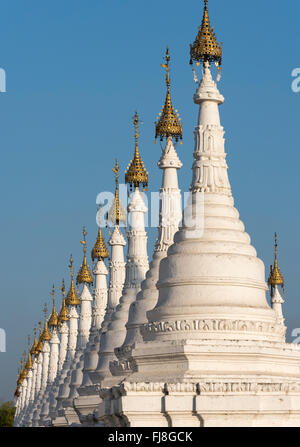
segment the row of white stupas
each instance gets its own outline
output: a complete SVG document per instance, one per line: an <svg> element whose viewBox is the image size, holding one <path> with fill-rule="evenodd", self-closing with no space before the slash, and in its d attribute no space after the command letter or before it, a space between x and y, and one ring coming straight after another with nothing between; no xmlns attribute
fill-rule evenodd
<svg viewBox="0 0 300 447"><path fill-rule="evenodd" d="M165 104L156 125L156 137L166 138L166 145L158 164L162 172L162 180L158 234L152 261L148 266L144 217L147 210L141 189L148 185L148 176L138 151L138 116L134 118L136 143L134 157L125 175L125 180L134 190L128 208L130 226L126 234L128 242L126 264L123 252L126 242L119 225L124 218L118 195L118 165L114 170L116 174L115 199L108 218L115 223L109 242L111 249L109 261L109 287L107 281L108 270L103 260L109 256L100 227L92 255L94 263L93 278L87 265L85 231L83 241L84 259L76 281L83 286L79 299L74 286L72 258L70 264L72 284L65 300L63 285L63 304L58 317L54 305L49 321L45 309L45 324L21 367L16 394L15 426L196 426L300 426L300 347L285 342L286 329L282 312L283 301L278 287L285 284L277 262L277 241L275 261L269 279L271 291L270 305L266 297L267 287L263 262L258 257L235 207L227 172L226 155L224 148L224 130L220 123L219 106L225 101L212 77L211 64L221 65L222 50L210 25L206 0L201 28L191 49L191 63L203 64L203 75L200 83L193 68L197 89L193 100L199 107L198 122L194 132L195 142L191 196L181 224L181 196L176 172L182 167L173 143L182 138L182 127L171 103L168 50L164 66L166 70L167 94Z"/></svg>

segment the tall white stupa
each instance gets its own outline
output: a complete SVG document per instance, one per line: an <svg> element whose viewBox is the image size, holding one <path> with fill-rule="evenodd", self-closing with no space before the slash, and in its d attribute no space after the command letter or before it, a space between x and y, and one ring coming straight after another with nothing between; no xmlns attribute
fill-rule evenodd
<svg viewBox="0 0 300 447"><path fill-rule="evenodd" d="M174 110L171 99L170 84L170 53L167 47L165 59L165 63L161 66L166 69L166 82L167 90L165 102L159 117L157 117L155 137L160 139L160 143L166 138L166 145L158 162L158 166L162 172L162 183L160 191L160 199L158 233L152 260L145 278L141 285L141 291L137 294L136 298L131 305L129 310L128 321L126 325L127 332L123 345L115 349L118 360L111 363L111 368L115 375L121 377L130 374L132 370L128 360L133 348L137 342L142 340L140 328L147 320L146 312L151 309L156 305L158 298L158 291L156 284L159 278L159 269L161 261L166 257L168 248L172 245L174 237L182 217L181 206L181 195L178 183L178 177L177 172L182 166L173 143L173 139L177 142L182 139L182 126L178 111Z"/></svg>
<svg viewBox="0 0 300 447"><path fill-rule="evenodd" d="M113 169L115 176L115 196L108 213L108 220L113 226L113 230L110 235L109 244L111 248L111 253L109 261L109 288L107 289L106 279L107 271L104 261L109 255L101 230L101 205L98 212L99 220L99 227L98 236L92 252L92 259L98 259L94 270L95 278L95 296L93 312L93 323L91 329L89 342L85 351L84 367L82 377L82 382L78 390L78 396L73 400L73 404L76 411L82 424L90 424L96 422L93 415L97 408L101 400L98 392L98 385L93 383L90 376L96 369L99 361L100 349L100 341L102 333L106 331L121 298L125 279L124 247L126 243L121 231L120 224L126 223L126 214L121 205L119 195L119 165L117 159Z"/></svg>
<svg viewBox="0 0 300 447"><path fill-rule="evenodd" d="M282 303L277 284L271 276L269 281L272 286L272 308L266 298L267 287L263 262L259 259L235 207L227 172L226 155L224 145L224 130L220 123L219 107L224 101L212 76L212 64L221 65L222 51L210 24L207 5L205 0L204 16L195 41L190 49L191 63L203 64L203 74L194 96L194 102L199 107L198 120L194 133L195 139L191 200L186 210L182 228L175 234L174 243L169 249L166 258L161 261L157 286L159 293L157 305L147 313L148 322L140 328L143 340L137 343L128 360L134 372L116 386L103 388L100 392L103 401L98 410L98 417L108 425L123 426L300 426L300 347L285 342L286 327L278 308ZM272 277L279 270L276 260Z"/></svg>
<svg viewBox="0 0 300 447"><path fill-rule="evenodd" d="M100 342L99 360L96 370L90 373L91 379L93 383L99 386L103 381L110 381L114 382L112 366L114 361L117 361L115 349L122 345L126 336L126 323L128 319L129 306L135 301L137 293L141 290L141 284L144 279L149 266L147 252L147 234L145 230L144 216L147 210L140 187L144 188L148 186L148 174L144 166L139 150L138 140L139 134L138 130L139 118L136 111L133 122L135 130L135 148L133 158L128 166L125 176L125 181L133 190L128 207L129 229L127 232L128 244L128 248L125 279L123 291L119 303L111 317L111 320L106 330L102 331Z"/></svg>

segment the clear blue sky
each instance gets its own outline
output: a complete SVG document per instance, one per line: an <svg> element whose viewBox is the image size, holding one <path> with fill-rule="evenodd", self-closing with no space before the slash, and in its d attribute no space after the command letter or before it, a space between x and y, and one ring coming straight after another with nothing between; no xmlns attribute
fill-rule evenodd
<svg viewBox="0 0 300 447"><path fill-rule="evenodd" d="M68 282L67 260L72 251L77 269L81 258L80 240L82 225L87 226L89 248L96 238L95 201L97 193L112 188L113 180L111 168L116 156L124 170L133 153L133 143L131 118L137 108L144 123L141 131L140 148L146 166L150 173L150 190L157 191L160 183L160 173L156 165L160 152L159 145L154 146L154 121L165 97L164 76L160 65L167 44L170 48L172 59L172 94L174 103L181 113L184 127L184 143L178 150L184 165L180 173L180 186L185 192L190 184L193 146L193 129L196 123L197 109L192 99L195 88L189 63L189 45L195 38L202 16L202 1L154 0L150 1L140 0L71 0L44 2L37 0L3 0L1 4L0 25L0 66L7 72L7 93L0 93L0 127L1 169L0 182L2 217L0 222L1 248L0 264L1 294L0 328L5 328L7 335L7 353L0 353L0 399L10 399L15 388L17 364L26 345L26 338L40 318L43 302L48 301L52 283L59 284L64 276ZM226 99L221 111L222 124L225 128L230 178L237 207L260 257L264 260L268 270L273 258L273 235L275 230L279 233L280 251L280 265L286 279L285 314L290 328L300 327L299 262L300 245L299 178L299 119L300 95L291 91L291 70L300 66L299 1L277 2L271 1L209 0L209 12L219 41L224 43L224 63L220 88ZM151 231L148 254L152 254L153 236Z"/></svg>

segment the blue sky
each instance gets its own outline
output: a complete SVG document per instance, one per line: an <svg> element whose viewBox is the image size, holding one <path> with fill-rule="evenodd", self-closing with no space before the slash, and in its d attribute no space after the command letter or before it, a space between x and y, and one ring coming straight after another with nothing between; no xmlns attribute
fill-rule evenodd
<svg viewBox="0 0 300 447"><path fill-rule="evenodd" d="M0 353L0 400L11 398L15 387L17 364L26 345L26 338L40 318L43 303L49 299L53 281L57 286L64 276L68 284L67 261L72 252L77 270L81 259L80 237L83 224L87 227L89 248L93 244L97 230L95 219L97 193L113 188L112 166L116 156L124 172L133 152L133 133L131 118L137 108L143 121L139 148L149 173L150 190L157 191L160 185L160 173L156 163L160 156L160 145L154 145L154 121L165 97L164 75L160 65L167 44L170 48L172 59L171 64L172 98L183 119L184 141L178 150L184 165L180 173L180 187L185 192L190 185L193 145L193 131L197 117L197 109L192 99L195 88L189 62L189 45L195 38L202 16L202 2L198 0L153 0L149 2L139 0L71 0L44 2L36 0L3 0L1 4L0 25L0 66L7 72L7 93L0 93L0 148L1 152L0 185L2 216L0 223L1 245L0 267L1 291L0 327L7 331L7 353ZM300 243L299 180L299 117L300 95L291 91L291 71L300 65L299 47L300 35L299 26L300 2L293 0L283 3L270 0L246 2L235 0L209 0L209 12L219 41L223 42L224 57L222 79L219 86L227 101L221 108L221 120L225 128L230 180L238 209L260 257L265 261L267 273L273 258L273 233L279 232L280 265L286 279L286 291L284 311L290 329L300 326L300 300L298 284ZM151 255L155 232L151 230L149 240L149 255Z"/></svg>

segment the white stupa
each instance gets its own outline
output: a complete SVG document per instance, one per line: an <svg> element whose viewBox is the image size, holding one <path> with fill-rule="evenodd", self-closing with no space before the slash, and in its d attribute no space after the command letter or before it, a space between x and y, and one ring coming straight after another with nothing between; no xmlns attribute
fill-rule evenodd
<svg viewBox="0 0 300 447"><path fill-rule="evenodd" d="M30 344L30 339L28 336L28 352L27 363L26 360L26 352L24 352L24 368L22 372L22 376L23 378L21 391L20 402L18 412L21 413L17 416L19 420L18 425L22 426L26 426L27 421L28 409L30 405L30 398L32 390L33 378L33 365Z"/></svg>
<svg viewBox="0 0 300 447"><path fill-rule="evenodd" d="M120 228L120 224L126 222L126 215L120 203L119 196L119 166L117 160L112 171L115 173L115 194L113 202L108 213L108 221L113 224L113 229L109 242L111 249L111 255L109 261L109 288L107 291L106 276L108 272L103 260L109 256L101 230L101 219L100 221L101 210L100 206L98 211L99 221L99 227L98 236L92 252L92 260L98 259L94 270L95 278L95 295L93 313L93 323L91 328L90 339L84 354L84 365L81 384L77 391L79 395L74 398L73 403L81 423L89 425L93 424L94 420L93 414L100 402L98 389L98 385L92 382L90 375L97 367L99 360L100 345L101 333L106 331L112 316L118 305L121 297L125 279L124 247L126 243Z"/></svg>
<svg viewBox="0 0 300 447"><path fill-rule="evenodd" d="M143 341L136 344L128 360L135 371L117 386L103 388L100 394L104 402L98 408L98 418L108 425L122 426L300 426L300 350L298 346L284 342L286 329L279 307L282 303L276 283L272 296L272 308L267 302L264 264L258 257L235 207L228 178L223 128L220 123L219 106L225 101L212 77L211 63L221 64L222 51L210 26L206 0L204 17L196 39L191 48L191 62L204 63L203 75L193 99L199 107L198 121L195 131L195 145L190 204L185 211L183 226L177 233L165 259L161 261L158 284L159 295L157 305L147 313L148 322L141 329ZM272 285L277 270L274 265L273 275L269 281Z"/></svg>
<svg viewBox="0 0 300 447"><path fill-rule="evenodd" d="M33 363L34 374L33 379L33 384L31 392L30 403L26 411L26 416L27 426L32 426L32 419L37 407L37 403L39 402L39 396L41 385L42 377L43 351L42 353L43 346L41 322L39 322L39 339L37 342L36 335L36 328L35 333L34 342L30 352L34 358ZM20 397L18 400L19 404L18 407L17 418L15 418L15 425L18 426L19 422Z"/></svg>
<svg viewBox="0 0 300 447"><path fill-rule="evenodd" d="M127 234L128 240L128 247L125 282L121 299L116 309L106 330L101 332L99 360L96 370L90 373L91 379L95 385L100 385L104 380L113 381L113 376L111 368L112 362L116 361L115 349L122 345L126 336L126 329L125 325L128 320L128 314L131 303L135 300L137 294L141 288L141 284L149 267L147 252L147 235L145 231L144 215L148 211L143 198L143 194L139 189L141 185L144 189L148 184L148 174L146 171L140 155L138 143L138 125L139 121L137 112L134 117L135 135L135 149L134 156L128 167L125 177L125 182L129 184L134 190L131 196L128 207L129 225L129 229Z"/></svg>
<svg viewBox="0 0 300 447"><path fill-rule="evenodd" d="M53 303L53 308L52 313L48 322L51 331L49 364L48 373L47 386L44 392L43 398L41 402L40 422L38 423L41 425L48 425L50 421L49 415L50 397L52 386L57 374L59 357L59 346L60 342L57 331L58 323L58 316L56 312L55 303L55 296L54 285L53 287L52 293Z"/></svg>
<svg viewBox="0 0 300 447"><path fill-rule="evenodd" d="M27 419L29 425L35 426L39 426L40 415L42 408L43 399L47 384L49 369L50 351L50 347L49 343L51 339L51 334L48 328L47 315L47 306L45 306L43 310L45 314L45 321L44 328L39 340L38 347L39 357L41 357L40 363L41 367L38 371L37 376L36 395L33 407L32 409L29 409L29 414Z"/></svg>
<svg viewBox="0 0 300 447"><path fill-rule="evenodd" d="M159 267L162 259L166 257L168 249L173 242L174 235L177 230L182 217L181 208L181 194L178 185L178 179L177 172L182 166L173 143L173 138L177 141L182 138L182 129L178 112L174 110L171 99L169 67L170 57L169 49L167 48L164 67L166 70L166 78L167 92L165 101L160 118L156 124L156 138L160 138L161 142L166 138L166 145L162 152L158 165L163 172L162 179L162 185L160 191L160 201L158 235L152 261L149 269L144 280L141 285L141 290L134 301L130 306L128 320L126 324L127 332L123 345L115 350L118 360L112 363L111 368L114 374L119 376L124 377L132 372L128 359L136 343L142 340L140 328L147 320L146 312L151 309L156 305L158 298L158 291L156 284L159 278Z"/></svg>
<svg viewBox="0 0 300 447"><path fill-rule="evenodd" d="M58 324L59 328L58 331L60 335L60 339L59 352L57 372L56 376L52 384L49 394L49 410L48 414L51 421L55 414L55 409L57 404L56 397L57 396L59 379L66 359L67 353L68 344L69 336L69 328L68 324L69 318L69 313L66 302L65 293L65 284L63 279L62 285L60 288L62 292L62 305L59 313L58 320Z"/></svg>
<svg viewBox="0 0 300 447"><path fill-rule="evenodd" d="M64 398L62 404L64 409L61 415L65 417L67 426L73 423L78 423L79 421L77 414L73 407L73 400L77 395L77 388L81 385L82 379L82 372L84 364L84 353L89 340L92 318L92 303L93 299L88 286L93 284L93 277L87 264L86 251L86 237L87 233L84 227L83 232L83 240L82 242L84 255L82 264L76 280L77 284L82 284L83 286L80 298L80 311L78 331L77 343L75 356L72 365L64 383L64 388L61 394ZM61 421L58 425L62 425Z"/></svg>
<svg viewBox="0 0 300 447"><path fill-rule="evenodd" d="M57 426L61 425L65 425L65 420L63 406L63 400L68 396L65 392L65 386L68 385L71 372L76 364L75 359L78 335L78 321L79 317L77 307L81 304L76 292L74 283L73 260L71 255L69 265L71 276L71 282L69 291L67 296L66 303L69 308L69 331L68 344L66 356L63 366L55 380L55 394L53 397L58 402L53 402L53 408L52 406L52 402L50 402L49 414L52 413L52 424Z"/></svg>

